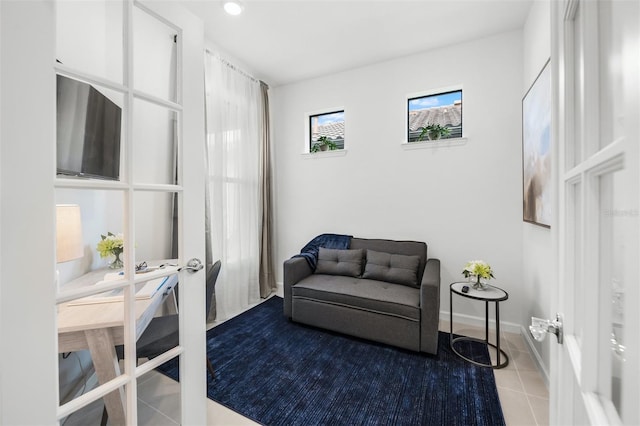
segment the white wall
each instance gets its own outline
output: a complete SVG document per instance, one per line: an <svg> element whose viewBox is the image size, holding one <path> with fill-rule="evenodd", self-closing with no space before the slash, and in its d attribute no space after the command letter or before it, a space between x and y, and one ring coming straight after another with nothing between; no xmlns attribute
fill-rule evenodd
<svg viewBox="0 0 640 426"><path fill-rule="evenodd" d="M554 294L551 287L553 280L553 253L550 229L545 228L528 223L522 222L523 278L522 282L523 302L521 313L520 322L527 331L531 316L545 318L555 318L555 314L549 311L550 299ZM550 56L550 5L549 0L533 2L532 6L523 31L524 73L523 85L521 89L522 98L534 81ZM534 353L548 378L550 344L554 339L546 339L541 343L529 339L529 343L533 343Z"/></svg>
<svg viewBox="0 0 640 426"><path fill-rule="evenodd" d="M467 261L478 258L488 261L495 269L495 284L510 292L510 300L501 304L501 317L505 322L521 323L523 302L522 283L522 179L521 154L522 32L515 31L298 83L274 88L271 93L275 157L276 252L277 280L282 283L282 262L299 251L310 239L323 232L347 233L358 237L419 240L429 244L429 255L442 261L441 310L448 311L449 283L462 279L461 270ZM405 150L401 147L405 134L407 94L456 85L463 85L464 133L468 140L466 145L433 149ZM309 159L302 156L305 140L305 113L335 106L345 107L347 156ZM484 305L456 301L455 311L484 318Z"/></svg>

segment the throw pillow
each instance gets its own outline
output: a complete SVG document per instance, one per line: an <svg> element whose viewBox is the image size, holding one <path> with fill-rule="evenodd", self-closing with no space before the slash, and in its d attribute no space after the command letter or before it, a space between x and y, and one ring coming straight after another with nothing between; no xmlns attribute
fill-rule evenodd
<svg viewBox="0 0 640 426"><path fill-rule="evenodd" d="M318 274L339 275L355 277L359 277L362 272L363 249L350 250L328 249L320 247L319 250L317 266L315 272Z"/></svg>
<svg viewBox="0 0 640 426"><path fill-rule="evenodd" d="M365 270L362 278L384 281L414 287L419 287L417 273L420 260L418 256L402 255L367 250Z"/></svg>

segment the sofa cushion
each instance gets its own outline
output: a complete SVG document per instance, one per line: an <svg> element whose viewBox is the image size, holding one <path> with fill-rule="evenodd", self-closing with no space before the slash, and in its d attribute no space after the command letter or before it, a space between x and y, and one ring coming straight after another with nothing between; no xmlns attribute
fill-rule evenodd
<svg viewBox="0 0 640 426"><path fill-rule="evenodd" d="M420 257L420 263L418 269L418 281L419 283L422 279L427 259L427 246L425 242L396 240L378 239L373 239L357 238L353 237L349 249L358 249L371 250L393 254L408 255L414 255Z"/></svg>
<svg viewBox="0 0 640 426"><path fill-rule="evenodd" d="M362 272L363 249L357 249L351 250L329 249L320 247L319 250L317 266L315 272L316 274L339 275L354 277L359 277Z"/></svg>
<svg viewBox="0 0 640 426"><path fill-rule="evenodd" d="M379 252L372 250L367 250L366 259L367 257L363 278L382 281L415 287L419 287L417 273L420 260L418 256L411 256L387 253Z"/></svg>
<svg viewBox="0 0 640 426"><path fill-rule="evenodd" d="M385 282L352 277L322 275L314 274L300 281L292 287L292 298L303 298L385 314L416 321L420 321L420 298L419 289Z"/></svg>

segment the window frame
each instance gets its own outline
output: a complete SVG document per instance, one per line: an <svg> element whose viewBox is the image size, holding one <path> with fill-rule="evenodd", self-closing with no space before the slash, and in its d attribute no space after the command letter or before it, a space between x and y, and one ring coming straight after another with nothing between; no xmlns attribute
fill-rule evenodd
<svg viewBox="0 0 640 426"><path fill-rule="evenodd" d="M346 117L347 115L346 108L342 107L334 107L332 108L326 108L305 113L305 146L303 152L305 154L313 154L315 155L320 154L325 155L329 153L346 152L346 132ZM311 121L313 117L325 115L335 114L338 113L343 113L344 129L344 143L343 148L338 148L332 151L316 152L312 152L312 147L314 142L312 138L312 128Z"/></svg>
<svg viewBox="0 0 640 426"><path fill-rule="evenodd" d="M412 147L419 145L424 147L428 146L455 145L466 142L463 105L461 108L460 137L448 137L437 140L410 141L410 131L409 127L410 121L410 102L417 99L449 94L457 92L460 92L460 100L464 105L464 92L463 85L456 85L423 91L406 95L404 107L405 111L405 119L404 138L403 145L416 145Z"/></svg>

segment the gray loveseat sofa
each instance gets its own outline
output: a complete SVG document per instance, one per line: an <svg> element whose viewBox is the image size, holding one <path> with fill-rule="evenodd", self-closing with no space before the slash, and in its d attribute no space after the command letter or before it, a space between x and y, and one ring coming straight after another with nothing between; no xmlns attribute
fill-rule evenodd
<svg viewBox="0 0 640 426"><path fill-rule="evenodd" d="M342 250L319 248L315 272L305 257L294 257L284 262L284 314L294 321L416 351L436 354L438 349L438 331L440 296L440 263L438 259L427 259L427 244L422 242L351 238L348 249Z"/></svg>

